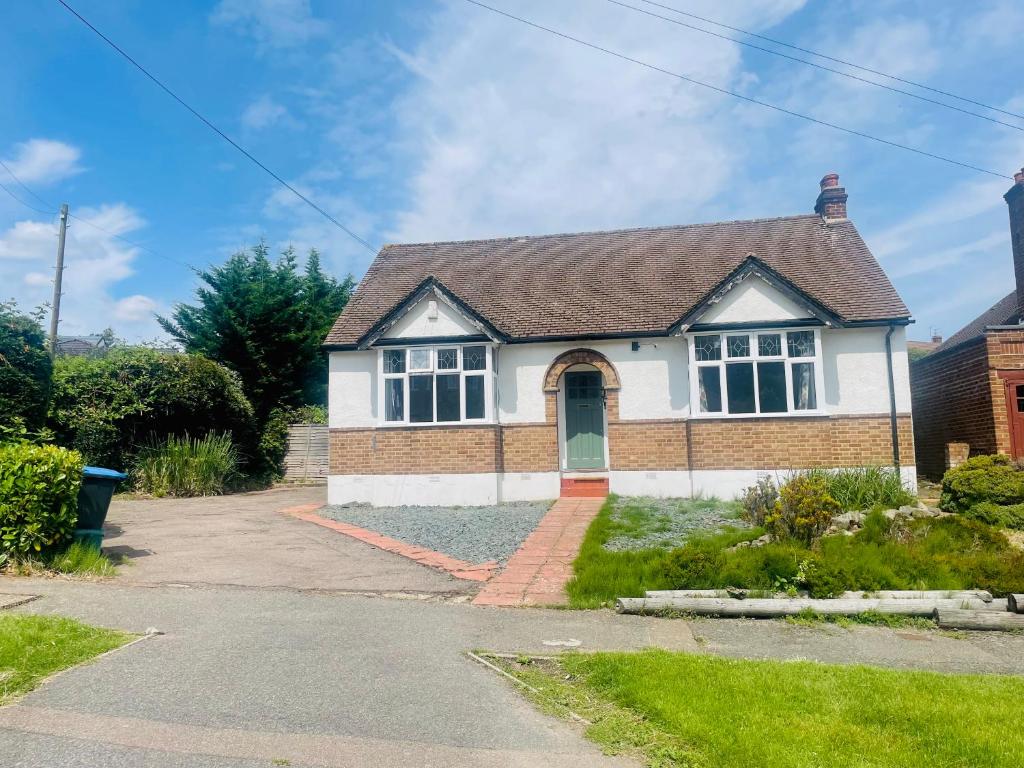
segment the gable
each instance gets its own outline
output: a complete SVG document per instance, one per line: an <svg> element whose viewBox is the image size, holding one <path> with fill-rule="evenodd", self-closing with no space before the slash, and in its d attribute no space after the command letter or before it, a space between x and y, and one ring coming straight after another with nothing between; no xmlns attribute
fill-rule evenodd
<svg viewBox="0 0 1024 768"><path fill-rule="evenodd" d="M720 300L710 306L699 318L699 322L703 324L722 323L770 322L805 319L813 317L807 306L788 296L755 275L748 275L743 280L728 290Z"/></svg>
<svg viewBox="0 0 1024 768"><path fill-rule="evenodd" d="M433 289L424 293L381 337L389 339L408 339L471 336L479 335L480 331L462 312L452 306Z"/></svg>

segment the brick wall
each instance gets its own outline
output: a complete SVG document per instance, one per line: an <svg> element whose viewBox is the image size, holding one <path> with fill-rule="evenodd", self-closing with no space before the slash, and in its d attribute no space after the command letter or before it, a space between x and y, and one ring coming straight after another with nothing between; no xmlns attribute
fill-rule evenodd
<svg viewBox="0 0 1024 768"><path fill-rule="evenodd" d="M614 470L682 470L688 468L687 451L686 422L681 420L665 421L609 421L608 437L610 468Z"/></svg>
<svg viewBox="0 0 1024 768"><path fill-rule="evenodd" d="M910 376L918 470L922 475L935 479L941 477L945 468L945 445L950 442L963 442L970 444L972 456L997 451L994 405L1002 401L1001 389L998 399L994 400L994 388L989 368L988 349L984 337L974 341L965 343L948 351L928 356L911 363Z"/></svg>
<svg viewBox="0 0 1024 768"><path fill-rule="evenodd" d="M496 428L492 425L481 426L384 428L380 429L330 429L330 474L430 474L495 472L498 462Z"/></svg>
<svg viewBox="0 0 1024 768"><path fill-rule="evenodd" d="M1001 371L1009 371L1024 370L1024 330L990 330L986 335L989 369L988 381L991 401L993 405L992 419L994 432L995 450L1002 453L1011 453L1012 449L1005 395L1005 383L997 374Z"/></svg>
<svg viewBox="0 0 1024 768"><path fill-rule="evenodd" d="M505 472L536 472L557 471L559 467L559 452L557 440L557 426L553 424L506 424L501 427L503 463Z"/></svg>

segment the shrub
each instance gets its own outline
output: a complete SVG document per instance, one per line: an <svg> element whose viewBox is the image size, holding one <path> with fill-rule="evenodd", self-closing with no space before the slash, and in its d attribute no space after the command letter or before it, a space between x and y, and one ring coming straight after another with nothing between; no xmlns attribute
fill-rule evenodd
<svg viewBox="0 0 1024 768"><path fill-rule="evenodd" d="M874 466L842 469L836 470L813 469L801 474L822 479L825 483L829 494L839 503L843 510L862 510L874 507L893 508L913 503L916 497L903 485L900 473L892 467L881 467Z"/></svg>
<svg viewBox="0 0 1024 768"><path fill-rule="evenodd" d="M964 513L979 504L986 502L1001 506L1024 503L1024 471L1006 455L987 455L973 457L946 472L942 481L941 508L947 511Z"/></svg>
<svg viewBox="0 0 1024 768"><path fill-rule="evenodd" d="M45 347L45 336L37 318L20 314L12 302L0 302L0 426L23 426L33 431L44 424L49 400L52 365Z"/></svg>
<svg viewBox="0 0 1024 768"><path fill-rule="evenodd" d="M759 479L756 484L746 489L742 499L742 504L745 518L754 526L764 526L767 516L772 513L779 496L778 490L771 477L766 476Z"/></svg>
<svg viewBox="0 0 1024 768"><path fill-rule="evenodd" d="M54 375L54 395L50 419L59 441L81 451L90 463L119 468L130 466L135 454L154 434L159 441L171 435L202 437L209 433L230 433L239 451L243 466L249 467L259 463L258 432L252 408L246 399L236 376L224 367L201 356L162 352L150 348L113 348L106 356L94 358L70 357L57 360Z"/></svg>
<svg viewBox="0 0 1024 768"><path fill-rule="evenodd" d="M37 446L26 443L0 444L0 552L16 556L58 547L71 539L77 518L77 498L82 479L83 460L79 453L50 445Z"/></svg>
<svg viewBox="0 0 1024 768"><path fill-rule="evenodd" d="M139 452L132 473L137 489L158 497L169 495L187 497L221 494L237 470L238 457L229 435L211 433L202 438L190 438L187 434L182 437L170 436L163 441L153 441Z"/></svg>
<svg viewBox="0 0 1024 768"><path fill-rule="evenodd" d="M999 505L988 502L983 502L972 507L964 513L966 517L999 527L1024 530L1024 504Z"/></svg>
<svg viewBox="0 0 1024 768"><path fill-rule="evenodd" d="M829 494L827 481L819 476L799 475L794 477L782 486L773 511L765 518L765 525L772 534L780 538L792 538L807 544L820 537L829 526L833 517L842 512L841 505Z"/></svg>
<svg viewBox="0 0 1024 768"><path fill-rule="evenodd" d="M717 578L725 563L725 556L720 550L713 546L701 543L694 543L672 551L668 556L665 565L666 578L676 588L713 588L717 586Z"/></svg>

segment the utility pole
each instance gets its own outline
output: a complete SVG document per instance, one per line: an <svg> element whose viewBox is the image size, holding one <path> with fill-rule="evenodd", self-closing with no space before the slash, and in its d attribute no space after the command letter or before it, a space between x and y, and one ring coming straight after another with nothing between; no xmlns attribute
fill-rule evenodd
<svg viewBox="0 0 1024 768"><path fill-rule="evenodd" d="M60 223L54 285L49 344L51 357L56 357L58 328L62 287L62 277L64 266L64 257L68 212L68 203L63 203L60 210Z"/></svg>

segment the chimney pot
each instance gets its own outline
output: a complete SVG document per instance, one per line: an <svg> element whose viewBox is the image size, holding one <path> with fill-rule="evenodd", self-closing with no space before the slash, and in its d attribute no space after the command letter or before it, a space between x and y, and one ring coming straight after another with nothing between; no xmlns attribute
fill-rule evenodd
<svg viewBox="0 0 1024 768"><path fill-rule="evenodd" d="M839 175L833 172L825 175L820 182L820 192L816 201L814 210L821 216L825 223L847 220L847 202L848 196L844 187L839 186Z"/></svg>
<svg viewBox="0 0 1024 768"><path fill-rule="evenodd" d="M937 345L942 343L943 338L941 334L935 333L931 336L932 343Z"/></svg>
<svg viewBox="0 0 1024 768"><path fill-rule="evenodd" d="M1024 168L1014 174L1014 180L1017 185L1024 185Z"/></svg>

